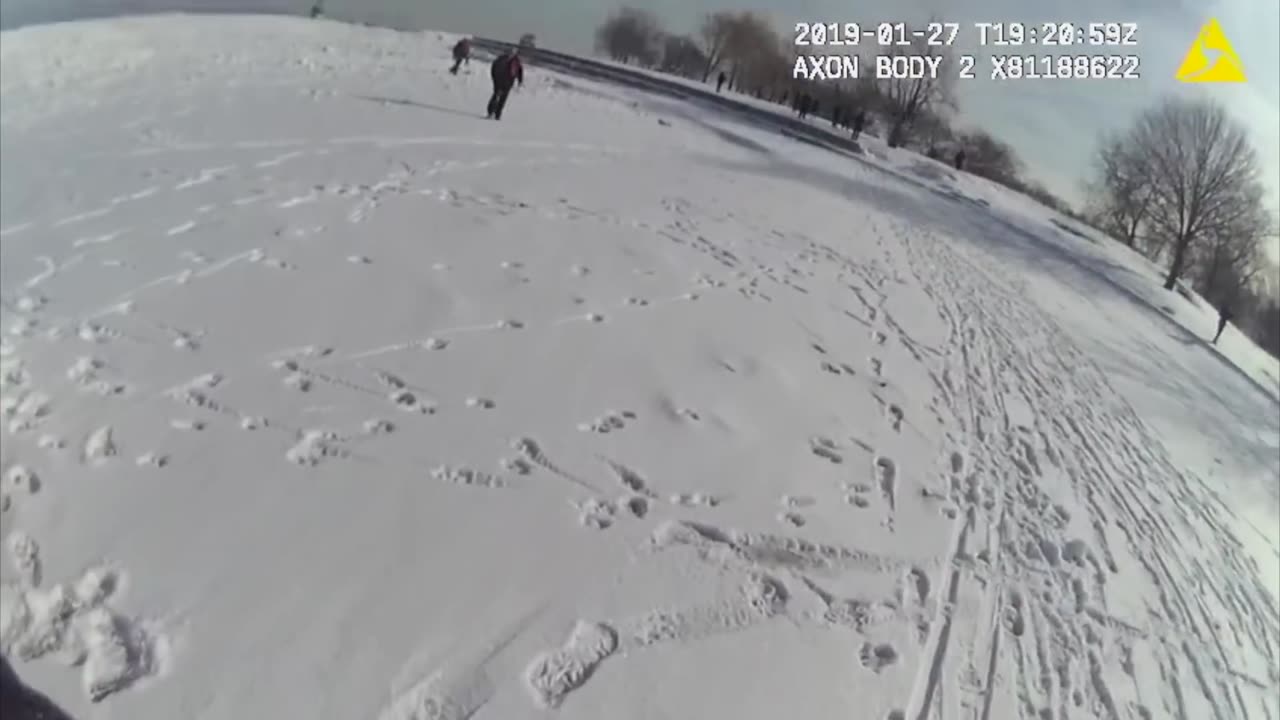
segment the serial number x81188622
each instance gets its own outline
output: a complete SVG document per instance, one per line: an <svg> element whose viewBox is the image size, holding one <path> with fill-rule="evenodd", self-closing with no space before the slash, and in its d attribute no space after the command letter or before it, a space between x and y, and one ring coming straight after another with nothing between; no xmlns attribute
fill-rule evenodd
<svg viewBox="0 0 1280 720"><path fill-rule="evenodd" d="M1134 80L1140 79L1140 58L1134 55L995 55L990 58L990 80L1052 79L1093 80L1111 79ZM961 77L975 77L972 68L972 59L967 56L962 59ZM970 66L967 73L965 65Z"/></svg>

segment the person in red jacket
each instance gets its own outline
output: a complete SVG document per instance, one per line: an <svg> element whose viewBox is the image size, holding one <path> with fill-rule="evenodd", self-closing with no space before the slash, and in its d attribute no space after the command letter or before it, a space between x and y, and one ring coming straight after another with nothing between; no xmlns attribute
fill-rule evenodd
<svg viewBox="0 0 1280 720"><path fill-rule="evenodd" d="M471 47L468 38L461 38L455 45L452 51L454 63L450 70L450 74L457 74L460 67L464 61L469 65Z"/></svg>
<svg viewBox="0 0 1280 720"><path fill-rule="evenodd" d="M491 66L491 77L493 84L493 92L488 105L488 117L499 121L509 94L514 84L518 83L523 86L523 70L518 47L512 47L495 59Z"/></svg>

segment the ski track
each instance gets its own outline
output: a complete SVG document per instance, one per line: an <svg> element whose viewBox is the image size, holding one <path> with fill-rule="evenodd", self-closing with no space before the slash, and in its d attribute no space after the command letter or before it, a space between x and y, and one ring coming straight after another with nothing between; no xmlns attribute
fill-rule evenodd
<svg viewBox="0 0 1280 720"><path fill-rule="evenodd" d="M26 661L55 656L80 673L84 695L95 704L169 671L168 636L153 622L124 617L113 605L117 571L90 569L80 580L43 589L44 559L37 539L10 522L59 483L42 461L69 455L88 473L162 473L182 464L181 454L116 422L108 403L73 434L62 423L68 397L139 398L168 412L167 428L190 437L257 432L279 452L280 471L317 477L334 469L385 468L485 503L541 492L566 496L586 543L647 534L635 563L689 563L723 582L713 599L573 621L559 640L528 657L519 678L529 709L571 706L585 685L637 654L760 629L799 628L846 632L849 659L871 675L903 678L890 719L994 718L1008 712L1035 719L1190 717L1200 702L1215 719L1252 717L1256 699L1280 691L1280 616L1206 481L1177 468L1160 441L1065 329L1034 303L1019 275L939 232L889 223L869 230L877 249L856 252L750 215L751 207L706 208L672 191L657 202L661 212L629 213L591 201L535 201L501 194L462 180L478 173L635 159L635 148L577 142L388 134L212 143L180 142L104 154L102 158L154 162L169 184L127 187L107 205L3 227L6 251L45 232L78 253L31 255L37 270L4 294L3 418L5 431L25 444L5 456L0 495L12 581L1 614L3 649ZM730 495L668 491L700 487L694 477L666 475L623 451L657 419L642 406L599 400L563 428L525 428L504 439L492 432L488 470L474 457L387 457L378 444L434 433L456 420L485 433L509 399L484 387L454 389L423 368L462 349L550 334L628 333L648 314L731 304L803 318L805 310L839 310L840 332L816 333L787 372L810 373L842 400L879 408L876 427L798 435L790 448L823 478L844 478L841 495L787 494L772 533L723 514ZM135 387L133 369L102 360L116 343L184 358L184 368L229 355L234 329L177 327L134 308L138 301L158 303L235 273L288 273L325 260L356 274L381 268L377 238L332 247L327 260L314 251L329 222L357 232L411 203L483 216L635 234L699 270L658 293L638 288L574 297L577 307L538 316L521 306L352 348L314 343L205 370L166 390ZM526 625L474 659L433 667L381 707L381 720L467 720L502 694L493 666L512 667L513 638ZM76 311L56 307L58 298L89 264L146 235L183 263L154 267ZM866 525L900 538L924 506L946 531L935 556L873 550L830 540L830 526ZM261 213L268 198L282 221L261 247L220 246L216 260L200 242L230 218ZM393 151L396 161L379 176L315 183L304 173L317 158L348 160ZM919 291L945 329L945 337L916 337L911 319L895 313L894 294ZM670 404L670 425L689 435L730 427L721 417ZM285 411L269 394L234 394L235 384L264 381L288 397L324 396L308 410ZM65 340L103 349L51 374L39 362ZM954 419L932 459L909 456L909 444L927 437L928 416ZM183 205L191 212L148 227L117 219L117 213ZM884 579L898 588L892 596L841 596L851 577ZM725 377L753 378L762 362L725 353L714 359ZM367 421L330 427L302 413L358 408ZM503 279L547 283L544 269L505 259ZM591 284L595 265L565 263L554 282ZM174 171L168 163L232 153L242 162ZM256 188L206 204L202 194L238 181ZM258 170L299 177L271 190L257 189ZM433 270L442 285L464 282L440 261ZM1151 697L1139 676L1162 678L1161 696ZM928 377L926 387L905 387L910 377ZM459 157L431 160L442 149Z"/></svg>

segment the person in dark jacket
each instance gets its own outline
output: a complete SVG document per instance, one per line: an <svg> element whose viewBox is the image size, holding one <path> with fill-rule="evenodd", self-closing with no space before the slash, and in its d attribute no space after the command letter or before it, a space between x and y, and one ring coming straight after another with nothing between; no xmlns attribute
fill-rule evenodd
<svg viewBox="0 0 1280 720"><path fill-rule="evenodd" d="M963 172L966 155L963 149L959 149L955 155L954 160L954 166L956 170Z"/></svg>
<svg viewBox="0 0 1280 720"><path fill-rule="evenodd" d="M496 120L500 119L511 89L517 82L522 88L523 82L523 70L518 48L513 47L494 60L491 66L491 77L493 84L493 92L488 105L488 117Z"/></svg>
<svg viewBox="0 0 1280 720"><path fill-rule="evenodd" d="M1223 303L1219 309L1219 315L1216 333L1211 343L1215 346L1229 321L1233 318L1233 314L1229 304Z"/></svg>
<svg viewBox="0 0 1280 720"><path fill-rule="evenodd" d="M717 93L720 93L727 79L726 75L723 71L719 73L717 80Z"/></svg>
<svg viewBox="0 0 1280 720"><path fill-rule="evenodd" d="M864 110L858 111L853 120L852 133L852 139L857 141L865 127L866 119L866 114Z"/></svg>
<svg viewBox="0 0 1280 720"><path fill-rule="evenodd" d="M461 38L454 46L452 52L454 63L450 70L450 74L457 74L461 65L465 62L469 65L471 47L468 38Z"/></svg>

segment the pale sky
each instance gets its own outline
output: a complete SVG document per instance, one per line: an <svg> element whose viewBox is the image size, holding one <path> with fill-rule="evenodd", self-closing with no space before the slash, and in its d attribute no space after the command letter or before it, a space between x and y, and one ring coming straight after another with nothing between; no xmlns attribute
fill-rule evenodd
<svg viewBox="0 0 1280 720"><path fill-rule="evenodd" d="M980 79L960 82L958 124L980 126L1013 145L1025 162L1028 174L1071 202L1077 201L1099 131L1125 127L1139 111L1166 93L1203 93L1221 100L1250 133L1262 157L1273 207L1280 208L1280 28L1280 3L1273 0L1211 0L1203 4L1184 0L1074 0L1060 4L1033 0L864 0L854 3L844 0L634 0L630 5L651 10L673 31L694 31L701 15L717 9L754 10L769 16L788 37L796 22L858 22L865 26L884 21L920 23L929 17L962 24L955 50L977 54L975 22L1137 22L1139 46L1129 49L1079 49L1083 52L1133 53L1141 56L1141 81L1100 80L1096 81L1024 80L998 83ZM524 32L534 32L543 46L574 52L590 52L594 28L620 4L607 0L325 0L326 11L332 16L410 29L427 28L514 39ZM312 0L3 0L0 17L5 27L27 22L130 11L166 9L304 11ZM1242 85L1182 85L1173 79L1176 69L1202 23L1216 17L1243 63L1249 81Z"/></svg>

